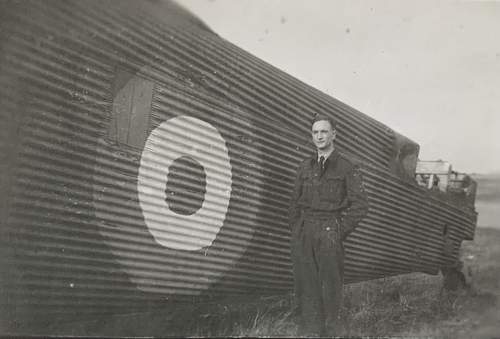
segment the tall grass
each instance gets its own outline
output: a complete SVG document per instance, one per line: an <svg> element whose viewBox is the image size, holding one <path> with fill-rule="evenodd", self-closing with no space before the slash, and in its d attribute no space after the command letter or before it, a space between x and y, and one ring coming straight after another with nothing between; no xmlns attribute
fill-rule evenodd
<svg viewBox="0 0 500 339"><path fill-rule="evenodd" d="M435 335L430 326L442 320L451 319L459 313L463 305L473 292L469 289L458 293L450 293L442 290L441 276L430 276L422 274L412 274L410 275L393 277L349 285L345 287L345 303L343 309L345 330L339 335L348 336L367 336L400 335L418 332L421 335ZM188 321L181 319L173 322L184 324L177 329L175 335L183 335L199 337L216 336L261 337L265 336L296 337L297 329L296 324L297 316L292 309L292 294L258 299L253 302L241 303L220 303L194 311Z"/></svg>
<svg viewBox="0 0 500 339"><path fill-rule="evenodd" d="M485 251L486 247L470 242L464 248L464 256L483 260L474 264L475 283L457 292L448 292L442 288L442 277L416 273L348 285L344 287L345 303L343 308L344 332L339 334L345 336L407 336L451 338L458 336L467 337L462 331L464 327L474 328L471 314L496 305L496 295L487 289L498 285L499 264L496 264L495 269L485 270L489 263L497 263L493 255ZM250 302L220 303L194 311L190 315L189 320L179 319L179 326L173 335L193 336L197 337L216 336L261 337L267 336L296 337L297 329L296 325L297 315L292 311L293 295L288 295L259 298ZM488 241L486 234L480 241Z"/></svg>

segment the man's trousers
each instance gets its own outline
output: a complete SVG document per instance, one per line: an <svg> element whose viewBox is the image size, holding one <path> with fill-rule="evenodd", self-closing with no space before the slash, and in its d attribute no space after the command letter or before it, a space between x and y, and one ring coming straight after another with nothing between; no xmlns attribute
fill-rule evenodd
<svg viewBox="0 0 500 339"><path fill-rule="evenodd" d="M316 336L333 335L339 332L340 321L339 317L343 299L343 266L344 254L340 226L333 214L317 213L304 213L292 233L292 241L291 245L294 274L295 295L300 317L298 335L303 336Z"/></svg>

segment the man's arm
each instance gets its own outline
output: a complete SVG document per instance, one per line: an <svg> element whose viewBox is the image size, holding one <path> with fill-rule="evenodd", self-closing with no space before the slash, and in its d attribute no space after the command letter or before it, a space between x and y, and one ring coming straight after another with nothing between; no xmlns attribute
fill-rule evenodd
<svg viewBox="0 0 500 339"><path fill-rule="evenodd" d="M344 239L353 231L358 224L366 215L368 211L368 204L367 195L363 185L363 181L360 169L358 165L354 165L351 172L346 177L347 200L348 202L347 209L343 212L342 223L343 229L342 233Z"/></svg>
<svg viewBox="0 0 500 339"><path fill-rule="evenodd" d="M289 225L292 232L294 231L294 227L297 221L300 216L300 209L298 205L298 201L302 193L302 164L300 164L295 177L293 193L292 194L289 207Z"/></svg>

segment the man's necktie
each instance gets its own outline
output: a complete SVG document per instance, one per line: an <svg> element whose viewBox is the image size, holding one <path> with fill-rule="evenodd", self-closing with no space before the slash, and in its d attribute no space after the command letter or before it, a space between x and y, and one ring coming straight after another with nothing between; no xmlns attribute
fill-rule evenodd
<svg viewBox="0 0 500 339"><path fill-rule="evenodd" d="M325 159L324 156L320 156L319 161L319 166L321 173L324 171L324 163Z"/></svg>

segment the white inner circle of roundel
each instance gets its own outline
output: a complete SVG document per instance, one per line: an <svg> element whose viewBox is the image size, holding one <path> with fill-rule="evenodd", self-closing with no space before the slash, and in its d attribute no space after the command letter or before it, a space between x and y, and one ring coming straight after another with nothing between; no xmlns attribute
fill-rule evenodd
<svg viewBox="0 0 500 339"><path fill-rule="evenodd" d="M229 204L232 180L230 160L225 141L217 129L205 121L189 116L178 116L163 122L150 133L141 156L138 178L138 197L144 220L148 230L158 244L172 249L194 251L212 244L224 222ZM166 185L169 168L173 161L183 156L187 156L199 162L204 168L206 175L206 189L205 198L201 206L194 214L188 215L179 214L171 210L166 201Z"/></svg>

